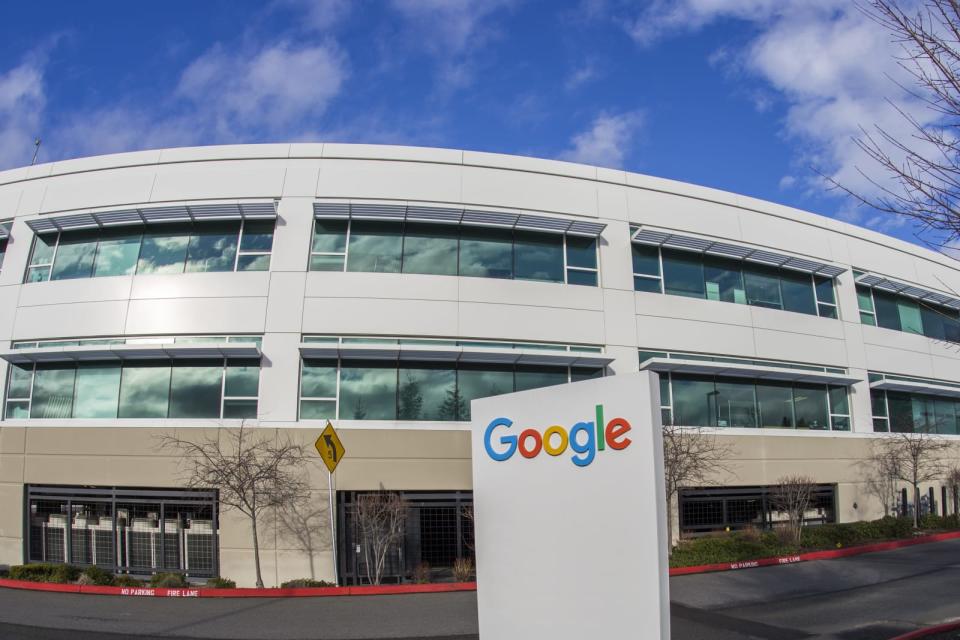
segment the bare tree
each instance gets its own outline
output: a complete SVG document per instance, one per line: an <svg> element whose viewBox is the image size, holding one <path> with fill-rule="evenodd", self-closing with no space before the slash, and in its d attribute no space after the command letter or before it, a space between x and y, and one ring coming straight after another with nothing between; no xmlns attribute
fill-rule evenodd
<svg viewBox="0 0 960 640"><path fill-rule="evenodd" d="M674 425L663 425L664 466L667 515L667 536L669 549L673 548L673 503L682 487L718 485L721 476L731 473L727 463L735 451L730 445L719 442L715 434L701 427L682 427Z"/></svg>
<svg viewBox="0 0 960 640"><path fill-rule="evenodd" d="M288 539L297 544L300 549L309 556L310 580L316 580L314 555L317 551L332 548L332 542L329 537L324 536L319 532L327 530L326 525L329 520L329 506L325 503L314 500L308 494L299 499L277 509L278 517L283 531Z"/></svg>
<svg viewBox="0 0 960 640"><path fill-rule="evenodd" d="M216 436L191 439L174 436L161 436L161 447L178 453L186 485L193 488L218 489L220 505L235 509L250 519L256 574L256 587L263 587L259 550L258 521L266 510L291 505L307 494L308 486L302 471L306 461L305 448L286 439L280 439L275 430L253 430L242 426L238 429L221 429Z"/></svg>
<svg viewBox="0 0 960 640"><path fill-rule="evenodd" d="M812 501L813 495L817 485L811 477L803 475L791 475L778 478L771 496L771 502L774 509L787 515L788 527L795 544L800 545L802 529L806 513Z"/></svg>
<svg viewBox="0 0 960 640"><path fill-rule="evenodd" d="M909 484L913 488L914 512L914 528L919 526L920 485L929 482L943 478L948 464L946 457L952 445L947 439L924 430L919 430L912 433L904 432L885 435L877 444L883 456L888 456L897 472L897 478Z"/></svg>
<svg viewBox="0 0 960 640"><path fill-rule="evenodd" d="M396 548L403 539L408 505L399 493L385 490L381 485L380 491L358 494L355 505L357 526L360 534L360 542L363 552L367 578L370 584L381 584L389 553Z"/></svg>
<svg viewBox="0 0 960 640"><path fill-rule="evenodd" d="M885 516L890 516L892 507L896 504L898 484L900 478L899 461L898 457L890 453L887 448L874 443L871 455L860 464L863 471L866 490L880 501L883 506Z"/></svg>
<svg viewBox="0 0 960 640"><path fill-rule="evenodd" d="M859 7L867 16L889 31L894 41L900 44L902 53L896 58L906 77L903 89L929 111L929 117L921 121L901 108L895 106L912 131L908 138L898 137L878 126L870 130L863 128L856 142L865 153L891 179L882 183L861 170L861 174L874 185L879 195L875 197L860 194L829 178L830 182L862 203L881 211L908 217L919 223L921 232L934 231L942 244L960 237L960 146L957 141L956 130L960 120L960 4L955 0L926 0L918 5L897 0L865 0Z"/></svg>

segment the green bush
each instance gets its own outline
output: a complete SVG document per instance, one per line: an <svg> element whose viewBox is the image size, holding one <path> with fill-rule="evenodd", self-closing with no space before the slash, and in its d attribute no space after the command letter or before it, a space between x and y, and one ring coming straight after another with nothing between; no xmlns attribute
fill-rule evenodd
<svg viewBox="0 0 960 640"><path fill-rule="evenodd" d="M37 582L45 582L65 584L75 582L81 574L81 569L72 565L44 563L20 565L10 567L9 573L10 579Z"/></svg>
<svg viewBox="0 0 960 640"><path fill-rule="evenodd" d="M151 576L149 583L151 587L170 588L181 588L190 586L188 582L183 574L174 572L166 573L161 572Z"/></svg>
<svg viewBox="0 0 960 640"><path fill-rule="evenodd" d="M128 575L120 575L115 577L114 582L114 586L125 587L142 587L144 584L144 582Z"/></svg>
<svg viewBox="0 0 960 640"><path fill-rule="evenodd" d="M96 566L91 566L83 569L80 579L83 580L85 576L85 583L101 586L111 586L115 584L116 577L113 573Z"/></svg>
<svg viewBox="0 0 960 640"><path fill-rule="evenodd" d="M781 542L774 532L763 532L759 536L754 533L743 535L736 533L722 536L697 538L683 541L675 548L671 556L671 566L678 567L720 563L736 562L771 556L784 555L797 552L796 547Z"/></svg>
<svg viewBox="0 0 960 640"><path fill-rule="evenodd" d="M941 516L930 514L922 517L919 524L921 529L928 530L951 530L960 528L960 519L957 514L946 516Z"/></svg>
<svg viewBox="0 0 960 640"><path fill-rule="evenodd" d="M303 588L326 587L333 587L337 586L336 584L322 580L318 580L307 578L301 578L283 582L280 586L283 588Z"/></svg>
<svg viewBox="0 0 960 640"><path fill-rule="evenodd" d="M215 577L207 580L206 587L210 588L229 589L237 588L235 581L221 577Z"/></svg>

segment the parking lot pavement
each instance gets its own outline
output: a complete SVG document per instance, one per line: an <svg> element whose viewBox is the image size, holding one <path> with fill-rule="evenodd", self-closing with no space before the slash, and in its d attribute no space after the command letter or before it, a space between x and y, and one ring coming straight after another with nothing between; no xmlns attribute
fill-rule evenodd
<svg viewBox="0 0 960 640"><path fill-rule="evenodd" d="M884 640L913 629L960 617L960 539L834 560L673 578L671 582L673 639L682 640L798 640L805 637L844 640ZM321 640L477 640L477 610L474 592L351 597L270 599L201 599L129 598L5 590L0 593L0 639L51 640L68 637L72 640L234 639Z"/></svg>

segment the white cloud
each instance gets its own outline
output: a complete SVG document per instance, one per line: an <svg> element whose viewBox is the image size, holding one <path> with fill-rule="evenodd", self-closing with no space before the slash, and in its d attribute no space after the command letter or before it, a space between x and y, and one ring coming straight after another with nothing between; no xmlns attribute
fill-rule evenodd
<svg viewBox="0 0 960 640"><path fill-rule="evenodd" d="M182 74L176 95L193 104L201 121L211 123L217 133L228 136L241 134L253 127L261 130L284 132L304 119L320 116L334 97L339 94L348 73L345 58L331 42L310 46L295 46L286 41L261 49L250 56L226 51L221 45L215 47L193 62Z"/></svg>
<svg viewBox="0 0 960 640"><path fill-rule="evenodd" d="M577 89L583 85L597 78L599 74L596 62L592 60L587 60L582 64L573 69L565 81L564 86L567 91L572 91Z"/></svg>
<svg viewBox="0 0 960 640"><path fill-rule="evenodd" d="M273 7L283 8L287 7L298 13L298 19L301 25L307 29L319 32L326 32L345 18L349 13L354 3L349 0L275 0Z"/></svg>
<svg viewBox="0 0 960 640"><path fill-rule="evenodd" d="M29 60L0 74L0 168L28 164L33 154L35 136L39 135L41 119L45 104L43 66L40 60Z"/></svg>
<svg viewBox="0 0 960 640"><path fill-rule="evenodd" d="M864 128L872 131L876 125L900 139L910 139L910 127L888 100L925 125L936 118L919 99L895 84L911 85L895 57L904 53L890 35L847 0L657 0L626 26L630 34L642 46L675 32L696 30L718 19L738 19L751 23L757 35L738 49L729 44L710 57L710 62L733 73L759 78L788 105L782 131L797 145L796 165L816 168L853 191L869 197L879 192L871 181L888 182L886 174L863 153L854 142ZM750 94L756 108L763 112L773 103L764 93ZM887 216L866 218L867 225L888 230L892 224ZM812 171L805 180L807 186L823 194L825 185ZM844 215L860 219L849 211Z"/></svg>
<svg viewBox="0 0 960 640"><path fill-rule="evenodd" d="M558 157L563 160L607 167L622 168L625 157L643 124L643 115L639 110L617 114L602 113L594 119L589 128L573 136L570 148L560 153Z"/></svg>

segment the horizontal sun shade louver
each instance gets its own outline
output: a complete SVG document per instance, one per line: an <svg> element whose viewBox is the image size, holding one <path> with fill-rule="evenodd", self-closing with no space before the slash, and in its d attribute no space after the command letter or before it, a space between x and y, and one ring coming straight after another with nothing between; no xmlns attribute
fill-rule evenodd
<svg viewBox="0 0 960 640"><path fill-rule="evenodd" d="M955 298L944 294L928 290L873 274L863 274L856 279L857 284L867 286L879 290L905 296L954 309L960 310L960 299Z"/></svg>
<svg viewBox="0 0 960 640"><path fill-rule="evenodd" d="M592 237L598 237L605 228L606 224L535 215L437 206L332 202L318 202L314 204L314 217L321 219L389 220L506 228Z"/></svg>
<svg viewBox="0 0 960 640"><path fill-rule="evenodd" d="M845 269L832 265L745 246L715 241L708 239L641 228L633 237L632 242L638 244L662 247L726 257L834 278L843 273Z"/></svg>
<svg viewBox="0 0 960 640"><path fill-rule="evenodd" d="M341 345L325 343L301 343L300 350L302 357L316 359L368 360L377 361L445 362L456 363L517 364L598 367L605 366L612 362L613 358L604 354L581 353L564 351L548 352L537 350L514 349L506 350L485 349L469 350L459 347L412 345L381 346L377 347L358 345Z"/></svg>
<svg viewBox="0 0 960 640"><path fill-rule="evenodd" d="M860 381L860 379L851 375L787 367L769 366L741 363L730 363L678 358L667 358L655 357L642 362L639 369L664 373L679 373L728 377L777 380L782 381L818 383L848 386Z"/></svg>
<svg viewBox="0 0 960 640"><path fill-rule="evenodd" d="M261 355L259 347L255 343L231 342L229 343L209 343L131 344L109 345L88 345L61 347L46 347L0 351L0 358L12 364L20 364L66 362L109 362L145 360L222 359L259 359Z"/></svg>
<svg viewBox="0 0 960 640"><path fill-rule="evenodd" d="M277 217L275 202L263 202L259 203L238 203L170 206L126 209L43 218L27 221L28 226L37 234L56 233L62 231L68 231L136 225L190 222L242 220L271 220Z"/></svg>

